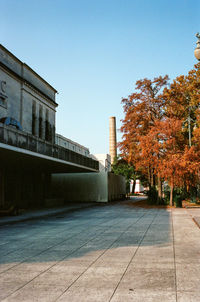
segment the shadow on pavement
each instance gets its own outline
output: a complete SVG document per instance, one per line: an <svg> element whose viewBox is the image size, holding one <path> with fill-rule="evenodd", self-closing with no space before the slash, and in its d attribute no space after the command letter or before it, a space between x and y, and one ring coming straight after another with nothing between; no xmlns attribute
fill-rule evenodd
<svg viewBox="0 0 200 302"><path fill-rule="evenodd" d="M145 209L132 206L131 201L127 202L121 202L111 206L107 205L93 208L84 209L80 211L45 218L35 221L28 221L19 223L15 225L0 226L0 261L1 265L10 264L10 267L18 265L21 263L45 263L69 260L73 258L84 260L90 258L97 258L111 249L118 249L120 258L120 249L134 249L140 245L142 247L149 247L154 246L161 247L166 246L171 242L170 229L170 212L165 209ZM123 257L118 259L123 262Z"/></svg>

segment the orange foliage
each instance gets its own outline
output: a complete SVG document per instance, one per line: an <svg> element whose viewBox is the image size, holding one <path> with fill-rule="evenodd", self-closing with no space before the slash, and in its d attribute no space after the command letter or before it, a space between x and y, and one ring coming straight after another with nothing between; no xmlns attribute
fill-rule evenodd
<svg viewBox="0 0 200 302"><path fill-rule="evenodd" d="M200 62L189 72L187 76L180 76L175 79L169 87L168 84L168 76L156 78L152 81L148 79L141 80L136 82L136 91L127 98L122 100L125 116L121 130L123 134L123 138L120 144L121 155L130 163L134 164L137 170L143 171L146 175L150 175L153 171L154 175L160 175L164 180L168 180L172 187L177 186L195 185L199 181L200 161Z"/></svg>

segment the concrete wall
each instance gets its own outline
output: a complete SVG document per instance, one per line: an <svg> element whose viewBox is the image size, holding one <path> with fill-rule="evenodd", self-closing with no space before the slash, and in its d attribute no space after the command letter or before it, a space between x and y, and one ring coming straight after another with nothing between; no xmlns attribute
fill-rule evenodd
<svg viewBox="0 0 200 302"><path fill-rule="evenodd" d="M71 201L94 202L107 202L111 200L116 200L121 198L126 195L126 190L125 181L124 177L115 175L111 173L103 172L98 173L83 173L69 174L71 173L63 174L53 174L51 181L52 198L63 198L67 202Z"/></svg>
<svg viewBox="0 0 200 302"><path fill-rule="evenodd" d="M119 199L121 195L126 195L126 182L124 177L120 175L116 175L113 173L108 173L108 189L109 187L108 194L108 200L110 201Z"/></svg>

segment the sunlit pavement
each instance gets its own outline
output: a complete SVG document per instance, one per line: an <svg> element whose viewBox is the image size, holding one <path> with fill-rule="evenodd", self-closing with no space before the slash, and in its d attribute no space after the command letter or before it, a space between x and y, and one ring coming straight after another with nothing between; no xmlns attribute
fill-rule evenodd
<svg viewBox="0 0 200 302"><path fill-rule="evenodd" d="M189 210L181 209L165 210L134 208L122 203L120 204L89 208L70 213L28 221L0 227L0 273L0 301L59 301L80 302L89 301L96 302L100 301L125 302L133 301L162 302L168 301L191 302L200 301L200 230L193 220ZM200 216L199 208L196 213Z"/></svg>

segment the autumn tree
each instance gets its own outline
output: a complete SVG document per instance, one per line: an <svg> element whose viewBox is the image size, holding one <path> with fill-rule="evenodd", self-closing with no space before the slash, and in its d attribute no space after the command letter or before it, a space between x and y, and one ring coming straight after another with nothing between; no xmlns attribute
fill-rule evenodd
<svg viewBox="0 0 200 302"><path fill-rule="evenodd" d="M166 106L165 111L168 117L179 120L180 127L179 128L179 134L181 131L182 141L179 147L179 152L176 152L170 160L170 164L173 165L177 175L180 166L180 172L178 177L174 177L173 184L177 186L184 186L188 189L194 187L199 182L200 146L199 142L200 122L200 110L199 112L200 104L200 62L185 76L180 76L176 78L170 86L171 87L165 89L163 95L165 99ZM166 161L169 162L170 152Z"/></svg>
<svg viewBox="0 0 200 302"><path fill-rule="evenodd" d="M155 176L157 176L157 181L159 194L160 198L162 194L161 187L161 179L166 180L170 186L171 190L170 195L170 204L173 204L173 194L174 188L186 187L188 190L199 183L200 175L200 62L185 76L182 75L178 77L168 86L168 76L156 78L152 81L148 79L141 80L136 82L136 92L132 94L126 99L122 100L125 116L122 127L123 138L120 146L122 157L129 163L134 164L136 170L141 171L146 175L148 175L150 187L155 184Z"/></svg>
<svg viewBox="0 0 200 302"><path fill-rule="evenodd" d="M167 76L154 78L153 81L147 78L140 80L136 82L136 91L127 98L122 100L125 116L124 120L122 121L123 125L122 124L121 130L123 134L123 139L120 144L120 148L123 159L124 158L130 163L136 166L136 169L141 171L148 176L150 186L155 186L155 171L154 167L153 156L144 158L144 149L142 143L143 138L148 135L150 129L154 126L156 121L162 120L164 113L165 104L165 100L162 93L164 87L166 87L168 83L168 76ZM147 141L145 141L146 149L150 149Z"/></svg>

